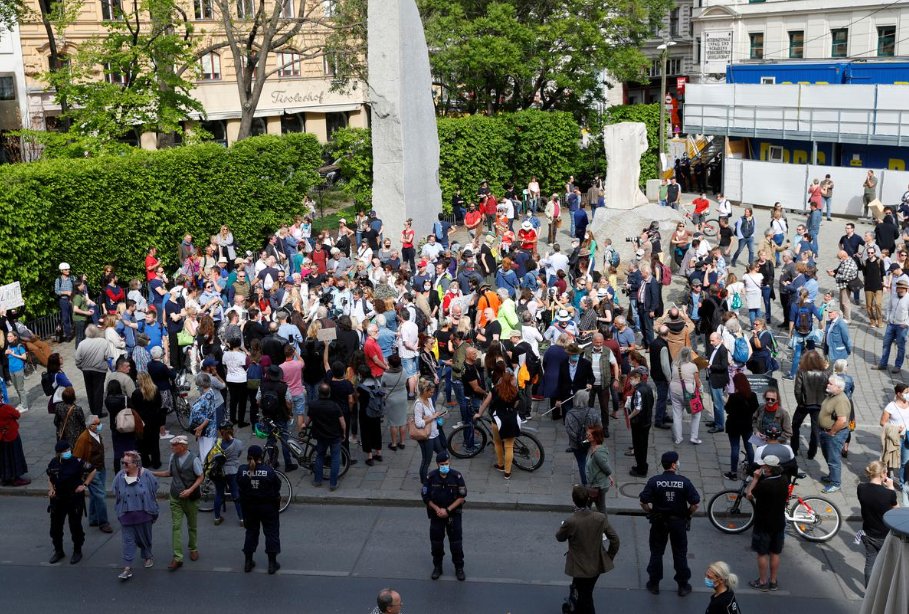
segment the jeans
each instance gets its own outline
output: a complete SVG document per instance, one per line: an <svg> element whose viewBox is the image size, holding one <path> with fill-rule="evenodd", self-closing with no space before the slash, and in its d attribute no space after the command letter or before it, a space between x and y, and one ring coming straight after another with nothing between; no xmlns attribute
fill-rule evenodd
<svg viewBox="0 0 909 614"><path fill-rule="evenodd" d="M823 430L820 434L820 443L822 451L828 466L830 484L837 486L841 486L841 452L843 447L850 432L848 428L842 428L834 434L830 434Z"/></svg>
<svg viewBox="0 0 909 614"><path fill-rule="evenodd" d="M781 233L773 235L773 239L777 246L782 246L785 240L785 235ZM781 264L781 252L774 250L775 266L779 267Z"/></svg>
<svg viewBox="0 0 909 614"><path fill-rule="evenodd" d="M710 387L710 392L713 405L714 423L714 428L721 430L725 428L724 396L723 398L724 388L716 388Z"/></svg>
<svg viewBox="0 0 909 614"><path fill-rule="evenodd" d="M276 420L275 422L279 429L279 435L281 440L283 456L285 467L293 464L290 453L288 442L289 433L288 431L290 422L288 421ZM278 446L274 436L270 434L266 441L266 446ZM267 461L273 463L275 459L273 458L268 458Z"/></svg>
<svg viewBox="0 0 909 614"><path fill-rule="evenodd" d="M198 500L176 498L171 496L169 501L172 517L172 538L173 558L178 561L183 561L182 530L183 518L186 517L188 528L188 547L191 552L197 550L197 534Z"/></svg>
<svg viewBox="0 0 909 614"><path fill-rule="evenodd" d="M329 485L333 488L337 487L339 473L340 471L341 447L341 443L340 439L329 440L319 439L316 443L316 447L313 474L313 484L322 484L323 478L324 460L325 452L330 449L330 470Z"/></svg>
<svg viewBox="0 0 909 614"><path fill-rule="evenodd" d="M425 483L428 475L428 468L435 454L444 450L440 437L418 441L421 449L422 457L419 473L421 483Z"/></svg>
<svg viewBox="0 0 909 614"><path fill-rule="evenodd" d="M888 323L886 327L883 342L883 351L879 365L881 367L886 367L889 362L891 344L895 342L897 346L897 354L894 367L901 368L905 358L905 350L908 327Z"/></svg>
<svg viewBox="0 0 909 614"><path fill-rule="evenodd" d="M666 420L666 410L669 393L669 381L653 381L656 389L656 397L654 413L654 422L657 426Z"/></svg>
<svg viewBox="0 0 909 614"><path fill-rule="evenodd" d="M748 309L748 314L750 325L753 328L755 320L761 316L761 312L760 309Z"/></svg>
<svg viewBox="0 0 909 614"><path fill-rule="evenodd" d="M764 315L765 320L768 327L770 326L771 314L771 294L772 290L771 286L761 286L762 297L763 301L765 310Z"/></svg>
<svg viewBox="0 0 909 614"><path fill-rule="evenodd" d="M831 212L831 203L832 197L828 196L822 196L823 205L826 213L826 217L828 221L832 221Z"/></svg>
<svg viewBox="0 0 909 614"><path fill-rule="evenodd" d="M875 561L884 542L884 538L872 538L863 534L862 541L865 551L864 578L866 588L867 588Z"/></svg>
<svg viewBox="0 0 909 614"><path fill-rule="evenodd" d="M61 296L58 300L61 316L61 324L64 337L70 337L73 333L73 310L71 301L69 297Z"/></svg>
<svg viewBox="0 0 909 614"><path fill-rule="evenodd" d="M754 462L754 451L745 434L737 435L728 434L729 441L731 446L730 459L731 472L735 473L738 469L740 450L739 441L743 444L749 466Z"/></svg>
<svg viewBox="0 0 909 614"><path fill-rule="evenodd" d="M239 490L236 473L232 474L225 474L224 479L219 479L213 480L215 486L214 509L214 518L221 518L221 513L225 498L225 486L229 485L231 498L234 502L238 518L242 521L243 517L240 501Z"/></svg>
<svg viewBox="0 0 909 614"><path fill-rule="evenodd" d="M577 449L571 449L578 466L580 478L580 482L583 486L587 484L586 469L586 463L588 450L585 446Z"/></svg>
<svg viewBox="0 0 909 614"><path fill-rule="evenodd" d="M465 395L463 382L458 379L453 379L452 384L453 389L460 408L461 421L465 426L463 431L464 435L464 446L471 449L475 444L474 439L473 416L472 405L473 407L472 399L468 399Z"/></svg>
<svg viewBox="0 0 909 614"><path fill-rule="evenodd" d="M804 345L807 338L799 335L794 335L794 350L791 367L789 373L790 378L794 378L798 369L799 364Z"/></svg>
<svg viewBox="0 0 909 614"><path fill-rule="evenodd" d="M89 522L91 526L101 526L109 523L105 500L106 488L106 469L98 469L88 488L89 494Z"/></svg>
<svg viewBox="0 0 909 614"><path fill-rule="evenodd" d="M442 364L440 364L438 368L438 373L440 384L444 384L444 390L446 402L451 402L452 396L452 371L451 366ZM436 393L438 395L438 389Z"/></svg>
<svg viewBox="0 0 909 614"><path fill-rule="evenodd" d="M731 265L735 266L738 258L743 249L747 247L748 253L748 262L750 267L754 260L754 238L752 235L751 237L739 239L737 250L732 258Z"/></svg>
<svg viewBox="0 0 909 614"><path fill-rule="evenodd" d="M806 417L810 418L811 429L807 456L809 459L813 458L816 454L819 438L818 415L821 407L817 405L803 406L799 405L796 409L792 418L792 439L790 444L794 452L797 456L800 444L799 430Z"/></svg>

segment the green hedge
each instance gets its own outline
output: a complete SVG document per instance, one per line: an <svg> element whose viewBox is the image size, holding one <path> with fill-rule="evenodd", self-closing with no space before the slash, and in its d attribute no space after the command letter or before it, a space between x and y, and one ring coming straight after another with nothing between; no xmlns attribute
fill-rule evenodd
<svg viewBox="0 0 909 614"><path fill-rule="evenodd" d="M578 164L580 128L570 113L529 110L515 113L492 116L473 115L456 118L441 118L437 121L440 146L440 180L444 207L448 210L451 197L459 187L469 199L485 178L493 189L498 191L509 180L514 181L519 190L525 187L531 176L536 175L544 194L561 191L565 181ZM333 133L332 153L339 157L346 190L359 205L366 206L371 202L372 155L368 129L344 129Z"/></svg>
<svg viewBox="0 0 909 614"><path fill-rule="evenodd" d="M177 267L177 247L185 232L191 232L202 245L224 222L230 226L238 246L247 249L260 248L266 235L301 211L300 205L307 190L320 181L315 169L321 165L321 146L312 134L295 134L283 136L261 136L243 140L228 149L211 143L152 152L138 150L126 156L79 159L60 159L0 167L0 284L20 280L27 309L35 316L53 309L53 284L59 262L68 261L76 273L86 272L95 285L105 263L115 264L121 280L143 275L145 250L155 244L169 272Z"/></svg>

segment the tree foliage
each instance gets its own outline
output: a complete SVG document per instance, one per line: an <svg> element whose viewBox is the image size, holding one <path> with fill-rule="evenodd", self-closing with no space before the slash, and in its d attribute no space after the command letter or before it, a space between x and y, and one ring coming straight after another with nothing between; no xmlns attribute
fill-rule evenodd
<svg viewBox="0 0 909 614"><path fill-rule="evenodd" d="M21 22L23 16L27 14L28 10L24 0L0 0L0 38L6 34L4 30L10 31L17 23Z"/></svg>
<svg viewBox="0 0 909 614"><path fill-rule="evenodd" d="M131 137L136 139L144 132L171 134L182 133L181 123L191 113L204 113L203 106L190 95L194 83L175 73L174 66L194 64L192 26L176 0L128 0L121 3L117 18L104 21L105 34L94 37L79 47L66 64L42 76L54 88L56 100L66 99L68 107L64 114L69 123L72 136L97 140L94 149L103 149L120 140Z"/></svg>
<svg viewBox="0 0 909 614"><path fill-rule="evenodd" d="M35 315L52 309L52 285L59 261L71 262L74 272L86 272L95 281L106 263L114 263L122 279L142 275L144 254L149 245L156 245L170 273L177 267L177 246L186 231L201 238L214 234L223 222L229 225L240 248L258 249L267 235L301 211L304 193L318 182L321 147L312 134L252 137L229 148L206 144L155 151L134 150L128 155L99 158L50 160L0 167L0 216L6 222L0 226L0 270L5 278L1 282L21 281L27 308Z"/></svg>
<svg viewBox="0 0 909 614"><path fill-rule="evenodd" d="M545 193L559 190L568 176L573 173L579 156L578 142L579 128L570 113L529 110L511 114L502 114L492 117L480 115L437 119L440 147L440 181L445 208L458 188L467 198L472 196L483 180L487 180L494 192L501 194L505 182L514 181L517 186L525 185L535 175ZM372 158L368 129L343 129L334 132L332 154L339 157L345 189L359 205L371 204Z"/></svg>

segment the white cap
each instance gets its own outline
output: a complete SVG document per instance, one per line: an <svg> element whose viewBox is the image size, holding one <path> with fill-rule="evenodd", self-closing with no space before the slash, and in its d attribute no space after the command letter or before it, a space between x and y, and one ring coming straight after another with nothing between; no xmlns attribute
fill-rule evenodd
<svg viewBox="0 0 909 614"><path fill-rule="evenodd" d="M71 268L69 264L65 262L61 262L59 265L59 271L68 270Z"/></svg>
<svg viewBox="0 0 909 614"><path fill-rule="evenodd" d="M564 309L560 309L557 313L556 319L561 322L565 322L570 321L571 317L568 311Z"/></svg>
<svg viewBox="0 0 909 614"><path fill-rule="evenodd" d="M532 225L530 221L524 221L522 224L522 228L525 230L530 230L532 229Z"/></svg>

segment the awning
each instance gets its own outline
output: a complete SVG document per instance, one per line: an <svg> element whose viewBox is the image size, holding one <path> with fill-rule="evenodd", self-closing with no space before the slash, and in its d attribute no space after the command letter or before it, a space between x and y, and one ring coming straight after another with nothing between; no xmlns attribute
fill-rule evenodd
<svg viewBox="0 0 909 614"><path fill-rule="evenodd" d="M331 113L344 112L358 110L364 107L366 103L345 103L347 104L323 105L311 105L288 108L272 108L258 109L254 114L254 118L270 117L281 116L285 114L306 113ZM221 111L217 112L211 112L207 116L208 121L234 119L240 119L241 115L239 111ZM196 120L202 119L199 113L190 113L190 118Z"/></svg>

